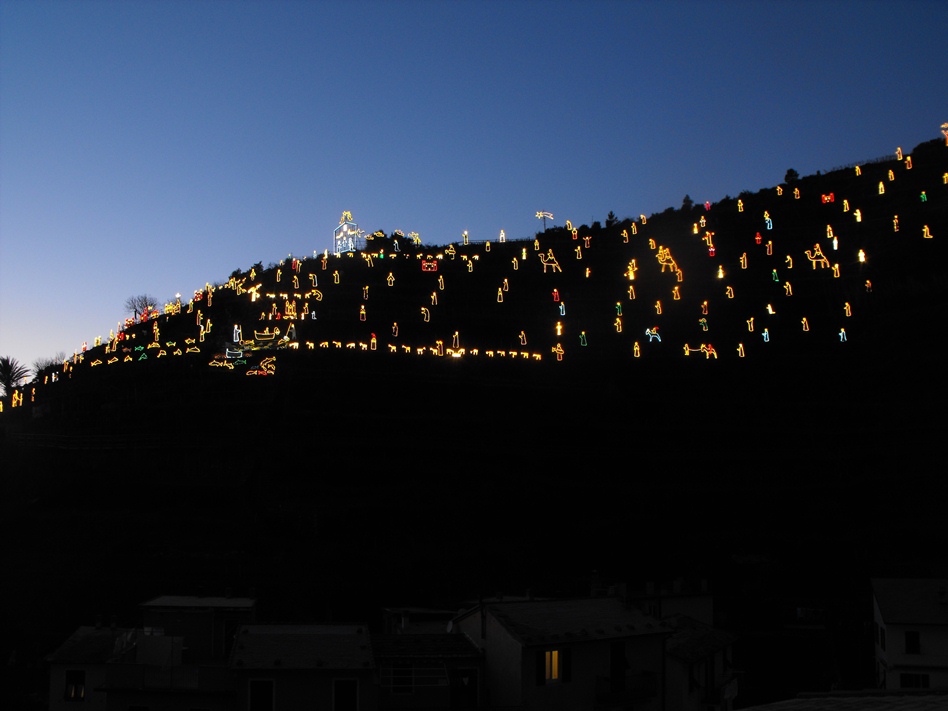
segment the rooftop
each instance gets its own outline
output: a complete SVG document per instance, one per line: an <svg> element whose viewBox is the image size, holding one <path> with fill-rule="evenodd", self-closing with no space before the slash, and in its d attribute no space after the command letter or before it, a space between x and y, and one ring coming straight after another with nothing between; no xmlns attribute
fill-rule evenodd
<svg viewBox="0 0 948 711"><path fill-rule="evenodd" d="M699 621L681 614L666 617L663 622L672 628L673 632L666 643L666 650L670 656L688 663L702 659L716 652L724 649L735 641L736 635L727 631L716 629Z"/></svg>
<svg viewBox="0 0 948 711"><path fill-rule="evenodd" d="M873 592L884 620L888 624L897 624L901 623L916 624L948 625L948 579L874 578L872 582Z"/></svg>
<svg viewBox="0 0 948 711"><path fill-rule="evenodd" d="M372 649L366 627L351 625L246 625L241 627L234 646L231 659L232 666L240 668L259 669L283 668L288 669L344 669L353 670L373 667Z"/></svg>
<svg viewBox="0 0 948 711"><path fill-rule="evenodd" d="M513 637L525 645L532 645L612 639L651 634L666 634L671 630L661 622L634 608L627 608L616 598L583 598L567 600L542 600L511 602L485 603L484 608L499 621ZM465 613L461 617L477 613L478 607Z"/></svg>
<svg viewBox="0 0 948 711"><path fill-rule="evenodd" d="M58 648L45 658L51 663L103 664L113 660L134 646L136 630L129 628L81 626Z"/></svg>

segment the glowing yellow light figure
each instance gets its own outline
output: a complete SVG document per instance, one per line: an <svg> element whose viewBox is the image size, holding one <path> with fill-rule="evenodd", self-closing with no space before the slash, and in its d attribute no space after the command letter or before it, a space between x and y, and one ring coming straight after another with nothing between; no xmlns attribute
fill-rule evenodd
<svg viewBox="0 0 948 711"><path fill-rule="evenodd" d="M654 239L650 237L649 241L649 245L650 249L655 250L656 248L656 244Z"/></svg>
<svg viewBox="0 0 948 711"><path fill-rule="evenodd" d="M563 356L565 352L560 343L557 343L555 347L551 348L551 352L555 353L557 356L557 361L563 361Z"/></svg>
<svg viewBox="0 0 948 711"><path fill-rule="evenodd" d="M928 239L934 238L933 237L933 236L930 232L929 226L924 224L923 229L923 235L922 233L923 238Z"/></svg>
<svg viewBox="0 0 948 711"><path fill-rule="evenodd" d="M622 321L620 317L617 317L614 322L614 324L613 324L615 328L617 333L621 333L622 331Z"/></svg>
<svg viewBox="0 0 948 711"><path fill-rule="evenodd" d="M724 270L723 269L723 265L719 265L717 272L717 278L722 280L725 276Z"/></svg>
<svg viewBox="0 0 948 711"><path fill-rule="evenodd" d="M801 194L799 188L794 188L794 198L796 199L800 199Z"/></svg>
<svg viewBox="0 0 948 711"><path fill-rule="evenodd" d="M423 319L426 323L430 321L430 312L427 308L423 307L422 306L421 311L421 312Z"/></svg>
<svg viewBox="0 0 948 711"><path fill-rule="evenodd" d="M702 302L701 307L701 312L704 316L708 314L708 304L707 300L706 300Z"/></svg>
<svg viewBox="0 0 948 711"><path fill-rule="evenodd" d="M391 287L394 285L395 279L392 273L390 272L387 277L386 280L388 286Z"/></svg>
<svg viewBox="0 0 948 711"><path fill-rule="evenodd" d="M661 301L657 300L655 304L656 315L660 315L662 312L662 308Z"/></svg>
<svg viewBox="0 0 948 711"><path fill-rule="evenodd" d="M638 341L635 341L633 347L633 356L636 358L640 357L641 351L640 345Z"/></svg>
<svg viewBox="0 0 948 711"><path fill-rule="evenodd" d="M772 256L773 252L773 244L770 240L766 243L765 248L766 246L766 252L767 256Z"/></svg>
<svg viewBox="0 0 948 711"><path fill-rule="evenodd" d="M575 251L577 261L582 259L582 249L581 245L577 245L574 251Z"/></svg>
<svg viewBox="0 0 948 711"><path fill-rule="evenodd" d="M778 196L782 196L783 192L783 190L782 186L777 186L776 189Z"/></svg>
<svg viewBox="0 0 948 711"><path fill-rule="evenodd" d="M627 292L630 300L635 300L636 296L634 288L634 286L630 285L629 286Z"/></svg>
<svg viewBox="0 0 948 711"><path fill-rule="evenodd" d="M585 270L585 278L589 279L588 278L591 276L591 268L587 267Z"/></svg>
<svg viewBox="0 0 948 711"><path fill-rule="evenodd" d="M809 330L809 326L807 318L804 316L801 321L802 325L802 329L803 331L808 332Z"/></svg>
<svg viewBox="0 0 948 711"><path fill-rule="evenodd" d="M363 300L368 300L369 296L369 287L370 286L367 285L363 286Z"/></svg>
<svg viewBox="0 0 948 711"><path fill-rule="evenodd" d="M878 185L878 194L882 196L885 192L885 187L883 181L880 181Z"/></svg>
<svg viewBox="0 0 948 711"><path fill-rule="evenodd" d="M706 226L706 220L704 216L702 215L699 220L699 224L702 228Z"/></svg>
<svg viewBox="0 0 948 711"><path fill-rule="evenodd" d="M788 269L792 269L793 267L793 261L791 256L790 255L786 255L785 260L785 265L786 263Z"/></svg>
<svg viewBox="0 0 948 711"><path fill-rule="evenodd" d="M746 321L748 330L749 332L753 332L754 330L754 317L752 317Z"/></svg>
<svg viewBox="0 0 948 711"><path fill-rule="evenodd" d="M888 172L888 180L892 183L895 179L894 171L890 169Z"/></svg>
<svg viewBox="0 0 948 711"><path fill-rule="evenodd" d="M535 251L539 251L540 247L540 244L538 239L535 239L534 242L534 249Z"/></svg>
<svg viewBox="0 0 948 711"><path fill-rule="evenodd" d="M628 231L624 229L621 234L623 238L623 243L627 244L629 240L629 236Z"/></svg>
<svg viewBox="0 0 948 711"><path fill-rule="evenodd" d="M638 270L635 259L632 259L629 264L625 273L628 277L631 282L635 279L635 272Z"/></svg>
<svg viewBox="0 0 948 711"><path fill-rule="evenodd" d="M519 335L519 339L520 345L524 346L527 345L527 339L525 333L522 329Z"/></svg>
<svg viewBox="0 0 948 711"><path fill-rule="evenodd" d="M513 271L514 270L518 270L519 265L518 260L515 256L512 260Z"/></svg>
<svg viewBox="0 0 948 711"><path fill-rule="evenodd" d="M278 268L276 271L276 281L279 283L281 280L282 270Z"/></svg>
<svg viewBox="0 0 948 711"><path fill-rule="evenodd" d="M640 215L641 224L645 225L646 223L647 225L647 219L645 215L643 214Z"/></svg>
<svg viewBox="0 0 948 711"><path fill-rule="evenodd" d="M773 315L776 313L771 304L768 304L766 308L767 308L768 314Z"/></svg>
<svg viewBox="0 0 948 711"><path fill-rule="evenodd" d="M893 231L897 233L899 230L899 219L897 214L893 218Z"/></svg>
<svg viewBox="0 0 948 711"><path fill-rule="evenodd" d="M299 280L297 275L293 275L293 288L295 289L299 289ZM210 302L209 300L209 304L210 306Z"/></svg>
<svg viewBox="0 0 948 711"><path fill-rule="evenodd" d="M741 358L745 357L745 355L744 348L742 343L739 343L737 347L738 356Z"/></svg>
<svg viewBox="0 0 948 711"><path fill-rule="evenodd" d="M945 172L942 177L943 181L943 184L948 185L948 172Z"/></svg>
<svg viewBox="0 0 948 711"><path fill-rule="evenodd" d="M737 203L738 210L739 212L743 212L744 211L744 207L743 202L740 198Z"/></svg>
<svg viewBox="0 0 948 711"><path fill-rule="evenodd" d="M679 286L675 286L672 291L673 296L673 300L680 300L680 295Z"/></svg>
<svg viewBox="0 0 948 711"><path fill-rule="evenodd" d="M637 234L637 228L636 223L633 222L630 226L632 235L633 234Z"/></svg>
<svg viewBox="0 0 948 711"><path fill-rule="evenodd" d="M490 252L490 242L489 240L485 242L485 252Z"/></svg>
<svg viewBox="0 0 948 711"><path fill-rule="evenodd" d="M856 165L855 168L855 172L856 176L861 176L861 167L858 165Z"/></svg>
<svg viewBox="0 0 948 711"><path fill-rule="evenodd" d="M832 268L834 278L839 278L840 276L840 267L838 263L834 263L833 267Z"/></svg>
<svg viewBox="0 0 948 711"><path fill-rule="evenodd" d="M746 270L747 268L748 261L746 252L744 252L740 258L740 263L742 270Z"/></svg>
<svg viewBox="0 0 948 711"><path fill-rule="evenodd" d="M792 289L791 285L789 281L788 281L784 283L785 295L788 296L792 296Z"/></svg>
<svg viewBox="0 0 948 711"><path fill-rule="evenodd" d="M866 259L866 254L863 249L860 249L857 254L857 258L860 263L865 263Z"/></svg>
<svg viewBox="0 0 948 711"><path fill-rule="evenodd" d="M430 298L431 300L431 305L434 306L438 304L438 302L437 291L433 291Z"/></svg>
<svg viewBox="0 0 948 711"><path fill-rule="evenodd" d="M340 274L338 270L333 271L333 279L335 284L339 284L340 282Z"/></svg>
<svg viewBox="0 0 948 711"><path fill-rule="evenodd" d="M734 292L733 287L729 286L726 289L726 295L728 299L733 299L734 297Z"/></svg>
<svg viewBox="0 0 948 711"><path fill-rule="evenodd" d="M558 321L556 325L555 329L557 337L562 335L562 323Z"/></svg>
<svg viewBox="0 0 948 711"><path fill-rule="evenodd" d="M509 291L509 283L507 278L506 277L503 281L502 287L503 291Z"/></svg>
<svg viewBox="0 0 948 711"><path fill-rule="evenodd" d="M459 344L459 332L455 331L452 338L452 347L456 349L460 347Z"/></svg>
<svg viewBox="0 0 948 711"><path fill-rule="evenodd" d="M693 223L693 234L697 235L698 233L699 235L699 227L698 223Z"/></svg>
<svg viewBox="0 0 948 711"><path fill-rule="evenodd" d="M851 306L849 302L845 302L844 305L844 312L846 317L851 317L852 313L851 308Z"/></svg>
<svg viewBox="0 0 948 711"><path fill-rule="evenodd" d="M439 290L444 290L444 286L445 284L443 277L443 275L439 275L438 280L438 284Z"/></svg>

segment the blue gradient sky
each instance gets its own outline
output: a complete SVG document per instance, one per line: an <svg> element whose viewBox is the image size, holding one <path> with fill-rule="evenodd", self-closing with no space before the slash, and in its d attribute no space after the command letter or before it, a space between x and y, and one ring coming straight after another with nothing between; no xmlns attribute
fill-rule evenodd
<svg viewBox="0 0 948 711"><path fill-rule="evenodd" d="M416 2L242 2L196 1L64 2L5 0L0 5L0 351L25 363L75 349L114 328L130 295L148 292L162 301L227 278L233 269L325 249L344 209L366 230L418 232L426 243L448 243L467 229L474 240L528 237L541 226L534 213L551 210L557 224L603 221L611 209L621 218L679 206L686 192L698 203L778 184L790 166L804 174L877 157L940 136L939 126L948 119L946 80L948 1L887 2L620 2L606 1Z"/></svg>

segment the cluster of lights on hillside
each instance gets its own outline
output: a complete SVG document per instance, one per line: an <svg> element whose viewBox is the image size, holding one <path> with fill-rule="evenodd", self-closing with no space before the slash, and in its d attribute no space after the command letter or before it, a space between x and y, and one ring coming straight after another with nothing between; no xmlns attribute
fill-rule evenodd
<svg viewBox="0 0 948 711"><path fill-rule="evenodd" d="M333 234L333 252L314 253L312 258L290 256L270 270L235 273L224 285L207 284L183 305L180 294L162 310L150 309L117 325L106 341L98 337L92 350L85 344L63 363L60 371L44 377L43 386L71 376L81 367L122 367L149 359L202 358L211 367L258 377L276 374L278 350L338 349L405 357L466 358L518 361L567 360L573 348L595 349L594 325L571 320L557 282L568 273L594 285L604 268L586 262L606 237L583 235L566 220L566 237L546 238L546 232L531 242L510 243L501 229L493 253L490 241L474 244L465 230L459 242L437 250L421 248L417 232L408 235L415 249L403 253L393 239L391 251L365 249L366 243L385 238L380 231L367 238L346 210ZM863 245L852 243L847 225L883 211L887 185L897 181L896 171L889 170L876 191L881 205L851 207L850 200L829 192L805 197L798 186L785 195L783 185L774 189L774 200L816 200L830 212L831 220L809 249L777 248L778 244L792 244L787 235L778 232L772 212L780 204L758 213L747 247L731 264L718 258L719 244L744 239L736 235L719 235L709 228L710 203L690 231L707 253L718 293L702 293L694 320L695 334L677 338L682 357L702 356L708 361L730 354L741 359L778 338L787 325L776 326L774 300L766 305L766 314L746 314L747 340L730 343L723 351L709 341L714 329L714 302L734 299L740 280L734 278L757 260L772 261L771 276L786 299L796 298L804 280L790 280L802 259L810 266L807 285L825 271L833 281L843 278L848 265L864 266L869 258ZM663 315L680 304L696 279L687 280L671 248L656 241L643 214L616 238L628 253L606 277L625 285L603 305L612 331L626 339L629 361L641 358L646 348L668 347L668 333L661 330ZM526 278L544 280L552 295L551 328L548 334L528 334L526 326L496 336L496 343L474 342L455 329L449 336L440 330L439 301L464 274L473 274L491 260L500 279L483 298L513 310L512 297ZM429 341L410 343L400 337L398 320L381 328L371 320L373 305L417 278L430 283L430 294L415 306L414 319L433 334ZM211 333L214 295L217 289L230 290L254 306L256 322L226 324L230 336L227 347L209 354L206 342ZM345 337L323 331L318 315L328 309L350 309L354 328ZM850 299L840 298L835 334L839 344L848 342L845 323L854 314ZM161 329L175 319L192 319L188 337L162 340ZM638 301L636 291L647 284L660 293L648 310L626 307ZM359 299L349 304L339 293L357 279ZM814 331L813 315L801 314L796 327L808 334ZM904 170L912 170L912 158L898 149L895 156ZM14 390L9 399L11 408L24 404L23 390ZM647 248L657 268L644 269L643 251ZM744 199L737 199L734 209L743 214L749 208ZM545 222L553 219L553 213L539 210L535 216ZM364 337L351 339L359 324L366 324ZM890 218L893 233L900 232L899 215ZM934 239L928 224L923 225L921 238ZM381 281L367 278L375 269L385 273ZM867 278L861 288L868 294L873 286ZM942 186L948 186L948 171L942 177ZM928 189L918 199L927 203ZM948 144L948 126L941 126ZM35 401L35 384L29 395Z"/></svg>

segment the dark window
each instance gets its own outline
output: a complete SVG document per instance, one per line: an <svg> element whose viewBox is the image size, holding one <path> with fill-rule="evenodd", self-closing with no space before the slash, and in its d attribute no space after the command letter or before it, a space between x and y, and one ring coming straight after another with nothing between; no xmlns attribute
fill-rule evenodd
<svg viewBox="0 0 948 711"><path fill-rule="evenodd" d="M391 672L391 690L393 694L409 694L413 693L413 668L411 664L393 664Z"/></svg>
<svg viewBox="0 0 948 711"><path fill-rule="evenodd" d="M918 631L905 631L905 654L920 654L920 637Z"/></svg>
<svg viewBox="0 0 948 711"><path fill-rule="evenodd" d="M85 702L85 670L67 670L65 674L65 688L64 697L67 702Z"/></svg>
<svg viewBox="0 0 948 711"><path fill-rule="evenodd" d="M333 679L333 711L358 711L358 682L354 679Z"/></svg>
<svg viewBox="0 0 948 711"><path fill-rule="evenodd" d="M902 673L900 676L900 687L904 689L917 688L929 688L929 674L907 673Z"/></svg>
<svg viewBox="0 0 948 711"><path fill-rule="evenodd" d="M880 646L883 652L886 650L886 631L884 627L880 627Z"/></svg>
<svg viewBox="0 0 948 711"><path fill-rule="evenodd" d="M273 680L265 679L253 679L249 681L249 711L273 711L274 707L274 684Z"/></svg>

